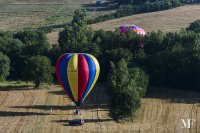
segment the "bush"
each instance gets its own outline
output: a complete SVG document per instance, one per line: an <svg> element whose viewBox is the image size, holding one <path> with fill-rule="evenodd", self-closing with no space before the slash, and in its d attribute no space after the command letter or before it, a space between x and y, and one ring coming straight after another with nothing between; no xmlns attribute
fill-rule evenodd
<svg viewBox="0 0 200 133"><path fill-rule="evenodd" d="M138 91L136 89L137 86L135 85L134 80L130 77L126 61L123 59L122 59L115 65L112 61L111 64L111 69L108 79L109 90L108 91L110 96L111 110L112 115L115 119L119 119L132 118L134 117L137 110L140 106L141 101L139 95Z"/></svg>
<svg viewBox="0 0 200 133"><path fill-rule="evenodd" d="M39 87L41 82L45 82L49 83L51 82L53 78L52 79L52 75L54 71L50 61L47 57L43 56L35 56L31 57L28 61L24 71L24 79L30 81L34 81L36 89L37 88Z"/></svg>
<svg viewBox="0 0 200 133"><path fill-rule="evenodd" d="M0 70L0 81L6 80L5 79L9 74L10 65L10 61L8 57L1 52L0 53L0 67L1 65Z"/></svg>

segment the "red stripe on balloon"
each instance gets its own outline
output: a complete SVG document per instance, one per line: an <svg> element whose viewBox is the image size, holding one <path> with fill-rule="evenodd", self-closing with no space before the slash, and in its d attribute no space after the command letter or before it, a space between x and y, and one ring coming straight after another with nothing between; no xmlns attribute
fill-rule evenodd
<svg viewBox="0 0 200 133"><path fill-rule="evenodd" d="M81 101L87 86L88 81L89 77L89 67L87 61L83 55L79 54L78 55L78 99L79 103Z"/></svg>
<svg viewBox="0 0 200 133"><path fill-rule="evenodd" d="M62 61L68 54L64 54L57 60L56 67L56 74L58 81L63 88L66 94L68 95L69 94L65 91L64 87L65 88L63 83L62 82L61 78L60 77L60 73L59 75L60 71L60 65Z"/></svg>

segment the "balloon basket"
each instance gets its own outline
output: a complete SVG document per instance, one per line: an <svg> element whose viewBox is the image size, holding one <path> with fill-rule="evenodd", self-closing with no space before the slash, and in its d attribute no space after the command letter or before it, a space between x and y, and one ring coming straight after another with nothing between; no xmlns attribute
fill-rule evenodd
<svg viewBox="0 0 200 133"><path fill-rule="evenodd" d="M81 115L81 113L79 109L77 109L73 111L73 114L76 115Z"/></svg>

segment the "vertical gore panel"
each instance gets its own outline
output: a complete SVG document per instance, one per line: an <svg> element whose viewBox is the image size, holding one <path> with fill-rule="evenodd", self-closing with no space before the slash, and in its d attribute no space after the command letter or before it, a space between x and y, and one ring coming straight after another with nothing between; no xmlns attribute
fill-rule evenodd
<svg viewBox="0 0 200 133"><path fill-rule="evenodd" d="M89 69L87 61L83 55L82 54L78 54L78 101L80 102L82 99L87 86L88 81L89 77Z"/></svg>
<svg viewBox="0 0 200 133"><path fill-rule="evenodd" d="M82 97L85 97L89 91L93 82L94 82L95 77L96 73L96 66L92 58L86 54L83 54L87 61L89 68L89 77L86 89L84 93L84 96Z"/></svg>
<svg viewBox="0 0 200 133"><path fill-rule="evenodd" d="M69 85L66 72L67 70L67 65L69 60L73 54L67 54L69 55L65 55L61 56L57 62L56 67L56 72L59 82L63 88L64 90L72 100L73 101L74 101L73 96L71 91L71 87L70 89Z"/></svg>
<svg viewBox="0 0 200 133"><path fill-rule="evenodd" d="M97 59L93 56L94 55L86 54L92 58L95 64L96 69L96 73L95 78L87 94L84 96L83 101L91 91L95 84L99 76L100 71L100 67L98 62Z"/></svg>
<svg viewBox="0 0 200 133"><path fill-rule="evenodd" d="M78 54L74 54L70 59L68 63L67 74L68 79L71 90L74 98L75 102L78 102Z"/></svg>

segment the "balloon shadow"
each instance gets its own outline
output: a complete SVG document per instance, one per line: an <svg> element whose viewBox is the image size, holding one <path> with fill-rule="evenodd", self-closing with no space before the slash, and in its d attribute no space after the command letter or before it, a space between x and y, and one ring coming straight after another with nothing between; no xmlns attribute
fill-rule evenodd
<svg viewBox="0 0 200 133"><path fill-rule="evenodd" d="M101 123L106 122L113 121L113 119L83 119L84 121L84 123ZM59 123L63 123L63 126L77 126L75 125L71 125L68 123L72 120L54 120L50 122ZM64 125L64 123L65 123L65 124Z"/></svg>

